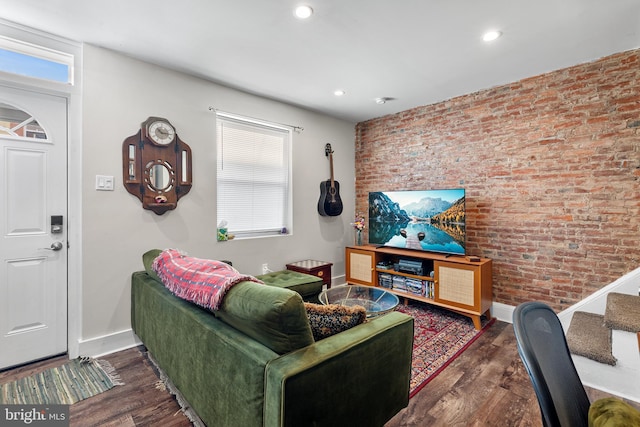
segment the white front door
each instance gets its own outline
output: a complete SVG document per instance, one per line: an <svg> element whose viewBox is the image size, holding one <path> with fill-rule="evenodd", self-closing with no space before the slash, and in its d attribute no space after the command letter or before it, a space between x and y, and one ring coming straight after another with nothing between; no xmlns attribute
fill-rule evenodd
<svg viewBox="0 0 640 427"><path fill-rule="evenodd" d="M0 369L21 364L67 352L67 98L0 86ZM62 227L54 225L62 220Z"/></svg>

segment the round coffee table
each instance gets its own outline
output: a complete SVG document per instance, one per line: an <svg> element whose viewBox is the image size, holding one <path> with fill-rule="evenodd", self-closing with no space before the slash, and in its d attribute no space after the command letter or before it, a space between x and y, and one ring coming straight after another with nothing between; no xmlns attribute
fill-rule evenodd
<svg viewBox="0 0 640 427"><path fill-rule="evenodd" d="M399 303L398 297L382 288L370 286L347 285L329 288L323 291L319 294L319 299L322 304L334 304L346 306L360 306L364 307L368 318L379 316L387 313L395 309Z"/></svg>

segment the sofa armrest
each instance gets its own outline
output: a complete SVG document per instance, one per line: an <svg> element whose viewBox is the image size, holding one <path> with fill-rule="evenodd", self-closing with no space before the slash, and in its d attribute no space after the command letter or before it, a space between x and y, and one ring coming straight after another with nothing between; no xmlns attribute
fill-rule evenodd
<svg viewBox="0 0 640 427"><path fill-rule="evenodd" d="M132 328L152 355L159 366L179 390L190 406L208 426L262 426L265 368L268 361L279 356L275 352L218 319L209 311L174 296L159 282L144 272L134 272L132 278Z"/></svg>
<svg viewBox="0 0 640 427"><path fill-rule="evenodd" d="M398 312L393 312L315 343L309 346L274 359L267 364L265 380L265 425L270 427L311 425L316 426L356 425L381 426L408 404L414 328L412 317Z"/></svg>

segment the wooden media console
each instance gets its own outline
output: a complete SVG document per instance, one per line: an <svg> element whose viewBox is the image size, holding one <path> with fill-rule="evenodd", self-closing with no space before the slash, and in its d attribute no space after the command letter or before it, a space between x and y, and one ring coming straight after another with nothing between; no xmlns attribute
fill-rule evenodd
<svg viewBox="0 0 640 427"><path fill-rule="evenodd" d="M346 280L348 284L379 286L405 299L405 305L409 299L424 302L448 309L471 318L476 329L481 329L481 315L491 318L492 290L492 263L490 259L441 254L388 247L380 247L369 245L351 246L346 248Z"/></svg>

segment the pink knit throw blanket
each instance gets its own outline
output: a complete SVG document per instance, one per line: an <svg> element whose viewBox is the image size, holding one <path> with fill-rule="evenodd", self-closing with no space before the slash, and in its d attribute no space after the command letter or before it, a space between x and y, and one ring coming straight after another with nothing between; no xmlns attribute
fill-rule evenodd
<svg viewBox="0 0 640 427"><path fill-rule="evenodd" d="M174 249L166 249L153 262L152 267L168 290L178 297L212 310L218 310L227 291L234 285L243 281L263 282L250 275L243 275L231 266L219 261L189 257Z"/></svg>

